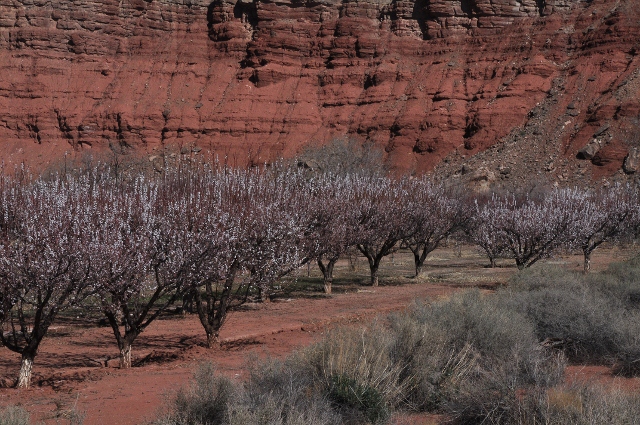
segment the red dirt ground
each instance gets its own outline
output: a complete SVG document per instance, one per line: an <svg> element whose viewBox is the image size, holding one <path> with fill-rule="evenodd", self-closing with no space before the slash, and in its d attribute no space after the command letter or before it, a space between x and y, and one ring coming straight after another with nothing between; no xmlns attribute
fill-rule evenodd
<svg viewBox="0 0 640 425"><path fill-rule="evenodd" d="M231 314L221 333L222 347L206 350L204 333L196 316L178 316L154 322L134 343L134 360L138 365L129 370L117 369L117 351L111 329L84 322L80 318L72 323L57 323L43 342L34 366L33 387L27 390L6 388L16 376L20 357L0 347L0 385L0 406L20 405L30 412L32 420L49 424L62 423L72 409L86 414L84 425L110 424L115 425L139 424L150 421L166 406L172 394L189 380L196 366L203 361L213 361L222 373L230 377L241 378L248 355L281 357L320 338L326 329L339 324L356 324L367 321L380 314L404 309L416 299L433 299L446 296L463 287L492 287L505 281L516 269L507 264L497 269L485 269L486 260L471 248L460 251L453 248L434 251L424 276L417 280L405 278L411 273L411 258L399 254L389 262L386 281L393 285L374 288L349 286L350 292L330 296L300 297L261 304L251 304ZM592 366L570 366L567 371L567 381L590 380L636 390L640 390L640 379L613 378L606 367ZM599 251L593 262L594 271L603 270L609 262L625 260L633 254L615 249ZM397 418L394 423L406 425L437 424L437 416L409 415ZM555 259L551 262L578 270L581 264L579 257L570 256Z"/></svg>
<svg viewBox="0 0 640 425"><path fill-rule="evenodd" d="M44 340L34 366L33 387L27 390L0 389L0 405L19 404L29 411L33 419L54 423L75 406L78 411L86 413L85 425L102 424L122 425L143 423L154 418L172 392L187 382L197 363L212 360L223 374L240 377L243 365L249 353L281 357L295 349L309 344L321 336L323 330L334 324L358 322L389 311L403 309L415 299L431 299L449 294L454 288L440 285L418 284L412 285L364 288L358 292L317 299L301 298L255 305L245 310L232 313L221 334L222 348L204 349L204 334L196 316L156 321L134 343L134 358L139 359L150 357L146 363L128 370L117 369L117 360L107 360L109 356L115 356L117 352L113 336L108 327L55 326L50 335ZM0 372L3 377L15 377L19 364L19 357L3 348L0 352ZM99 365L107 361L107 366Z"/></svg>

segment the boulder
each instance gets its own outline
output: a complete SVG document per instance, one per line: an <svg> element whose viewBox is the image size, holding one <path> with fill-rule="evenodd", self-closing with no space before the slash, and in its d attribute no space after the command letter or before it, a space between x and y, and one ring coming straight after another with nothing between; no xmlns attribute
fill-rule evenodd
<svg viewBox="0 0 640 425"><path fill-rule="evenodd" d="M577 155L578 159L592 160L600 150L602 146L601 140L596 139L592 139L588 144L578 151Z"/></svg>

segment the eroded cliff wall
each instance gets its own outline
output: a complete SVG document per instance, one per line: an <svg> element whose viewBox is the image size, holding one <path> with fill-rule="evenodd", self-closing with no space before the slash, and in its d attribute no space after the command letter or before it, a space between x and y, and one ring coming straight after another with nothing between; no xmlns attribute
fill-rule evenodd
<svg viewBox="0 0 640 425"><path fill-rule="evenodd" d="M638 50L640 46L640 7L632 0L219 0L0 0L0 149L6 163L26 161L41 166L66 153L76 155L93 150L130 149L155 157L168 149L213 151L237 164L268 161L282 155L293 155L304 145L346 135L372 141L386 148L391 162L402 170L429 171L437 164L452 175L466 173L459 165L476 159L475 168L489 168L488 178L507 178L525 165L538 164L537 171L562 181L618 173L626 156L637 147L640 85ZM579 154L580 149L590 146L589 155Z"/></svg>

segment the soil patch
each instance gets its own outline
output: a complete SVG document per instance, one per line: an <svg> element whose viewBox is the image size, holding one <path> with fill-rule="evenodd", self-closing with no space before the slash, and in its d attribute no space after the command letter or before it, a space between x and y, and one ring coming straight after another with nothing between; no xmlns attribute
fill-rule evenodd
<svg viewBox="0 0 640 425"><path fill-rule="evenodd" d="M473 247L450 246L435 252L428 259L424 274L412 279L413 265L411 256L402 252L388 258L381 268L382 286L376 288L360 285L368 281L368 269L363 259L338 262L334 284L334 295L326 296L321 293L322 284L318 270L303 268L282 288L289 288L276 294L273 302L249 304L231 313L221 333L222 345L213 349L206 349L204 331L195 315L176 315L154 322L134 343L134 367L128 370L118 370L117 349L110 328L86 321L81 317L68 317L55 325L43 342L34 366L33 387L27 390L7 389L19 369L19 356L6 349L0 349L0 405L21 405L30 412L33 421L54 424L69 416L73 409L85 414L85 425L103 424L120 425L140 424L152 420L168 403L172 394L189 380L196 366L203 361L213 361L221 372L232 378L243 379L244 365L248 356L264 356L282 357L319 339L327 329L337 325L365 323L378 315L404 309L416 300L433 300L467 287L493 288L505 283L517 270L510 262L502 261L497 269L486 268L487 260ZM595 379L640 389L639 381L612 377L605 367L569 367L567 379ZM634 253L614 248L595 252L593 260L593 270L603 270L609 262L627 259ZM395 422L428 424L437 423L438 417L433 415L399 415ZM579 256L556 257L552 262L579 270L582 264Z"/></svg>
<svg viewBox="0 0 640 425"><path fill-rule="evenodd" d="M105 327L85 327L44 339L34 367L33 387L27 390L0 389L0 405L17 404L27 409L35 420L53 424L73 408L86 413L85 425L109 423L113 425L140 424L153 418L166 403L172 393L187 382L197 364L204 361L213 361L221 372L231 377L242 378L244 363L248 355L283 357L297 348L305 346L318 339L327 328L339 324L364 322L384 313L405 308L417 299L432 299L450 294L455 287L423 283L414 285L383 286L358 292L317 299L293 298L284 302L270 302L232 313L221 334L222 343L219 348L205 349L205 335L195 315L156 321L134 344L134 367L129 370L117 369L117 349L110 329ZM0 372L3 377L14 377L19 365L19 357L5 349L0 352Z"/></svg>

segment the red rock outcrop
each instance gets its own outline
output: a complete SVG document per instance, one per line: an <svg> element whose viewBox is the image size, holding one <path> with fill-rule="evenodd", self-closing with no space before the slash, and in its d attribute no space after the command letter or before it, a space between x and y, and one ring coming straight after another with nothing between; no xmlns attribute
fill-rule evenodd
<svg viewBox="0 0 640 425"><path fill-rule="evenodd" d="M176 148L212 151L236 164L261 162L296 153L304 145L346 135L372 141L386 148L391 163L403 170L427 171L442 161L451 174L469 158L488 158L491 147L510 152L512 165L541 163L539 168L566 182L587 175L609 175L620 170L625 157L639 143L640 79L638 52L640 48L640 8L631 0L219 0L0 0L0 154L6 163L30 162L40 167L68 152L74 156L93 149L133 149L154 156ZM581 162L575 155L596 138L599 152ZM498 154L490 167L505 167ZM549 168L547 158L559 165Z"/></svg>

